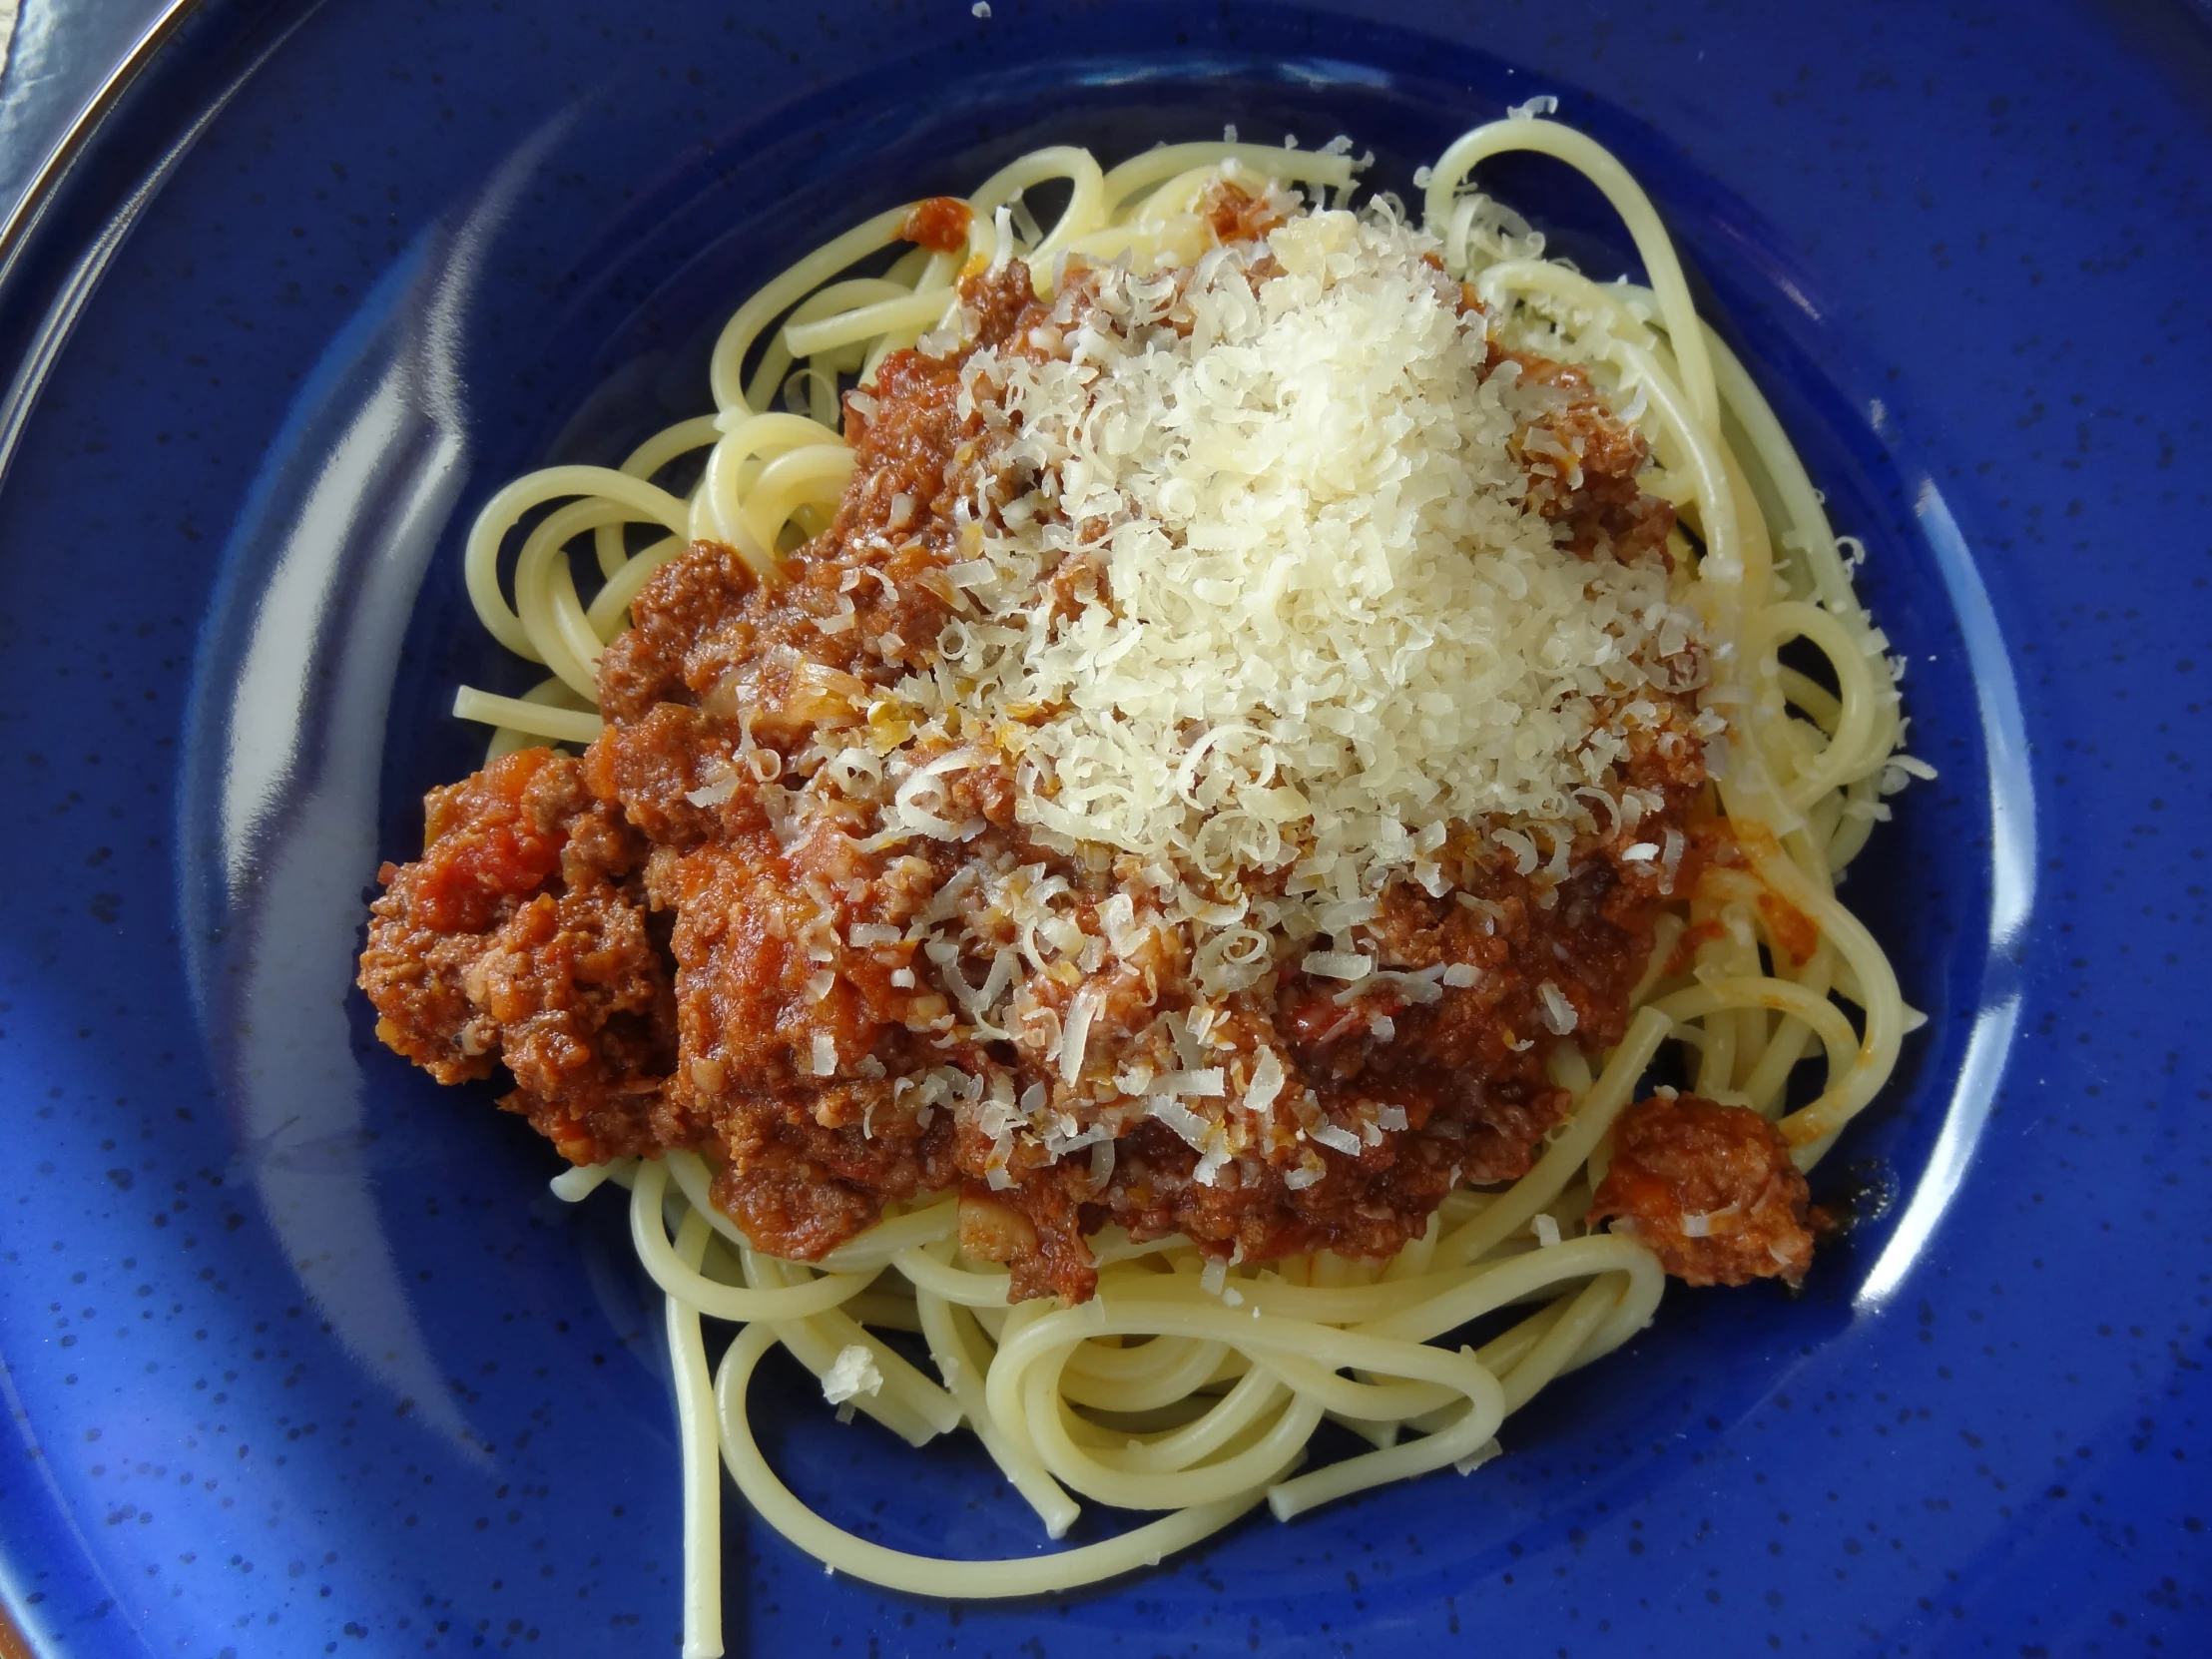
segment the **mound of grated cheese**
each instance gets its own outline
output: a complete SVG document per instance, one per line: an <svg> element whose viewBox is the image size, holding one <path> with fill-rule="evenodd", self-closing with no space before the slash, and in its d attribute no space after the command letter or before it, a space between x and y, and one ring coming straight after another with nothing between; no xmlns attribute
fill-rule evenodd
<svg viewBox="0 0 2212 1659"><path fill-rule="evenodd" d="M1017 754L1017 815L1046 835L1102 843L1200 876L1231 897L1251 871L1283 871L1291 905L1374 892L1392 869L1423 864L1453 822L1569 826L1581 815L1573 794L1606 778L1643 687L1679 687L1696 668L1696 619L1670 602L1665 571L1566 553L1522 500L1525 479L1507 444L1544 406L1510 369L1487 375L1480 315L1461 315L1458 286L1424 259L1437 245L1383 208L1292 218L1259 247L1214 249L1188 274L1099 272L1094 302L1067 306L1066 355L1042 361L986 349L968 358L963 401L986 421L985 462L963 507L975 556L950 572L965 604L935 672L902 688L924 710L976 716Z"/></svg>

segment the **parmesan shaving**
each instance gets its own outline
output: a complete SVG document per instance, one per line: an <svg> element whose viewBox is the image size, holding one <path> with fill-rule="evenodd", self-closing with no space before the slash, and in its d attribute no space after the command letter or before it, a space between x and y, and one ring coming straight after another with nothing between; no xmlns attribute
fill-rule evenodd
<svg viewBox="0 0 2212 1659"><path fill-rule="evenodd" d="M733 799L739 789L740 775L726 768L719 778L686 794L685 798L692 806L703 809L718 807Z"/></svg>
<svg viewBox="0 0 2212 1659"><path fill-rule="evenodd" d="M1356 1159L1362 1151L1362 1139L1349 1130L1326 1120L1308 1129L1308 1133L1313 1140Z"/></svg>
<svg viewBox="0 0 2212 1659"><path fill-rule="evenodd" d="M1185 1097L1220 1098L1225 1092L1223 1073L1218 1067L1165 1073L1154 1080L1152 1087L1157 1092Z"/></svg>
<svg viewBox="0 0 2212 1659"><path fill-rule="evenodd" d="M1266 1047L1255 1064L1244 1103L1247 1110L1257 1115L1269 1113L1286 1083L1286 1074L1276 1050Z"/></svg>
<svg viewBox="0 0 2212 1659"><path fill-rule="evenodd" d="M1502 1454L1502 1449L1497 1439L1492 1437L1452 1464L1455 1471L1463 1476Z"/></svg>
<svg viewBox="0 0 2212 1659"><path fill-rule="evenodd" d="M873 1395L879 1392L883 1380L869 1349L862 1344L850 1344L841 1349L822 1379L824 1397L830 1404L841 1404L862 1394Z"/></svg>
<svg viewBox="0 0 2212 1659"><path fill-rule="evenodd" d="M1578 1022L1577 1010L1551 981L1545 980L1539 986L1539 997L1546 1026L1554 1035L1565 1036L1575 1030Z"/></svg>
<svg viewBox="0 0 2212 1659"><path fill-rule="evenodd" d="M1170 1094L1155 1094L1147 1097L1146 1112L1165 1124L1195 1149L1204 1151L1212 1125ZM1356 1142L1352 1151L1358 1151Z"/></svg>
<svg viewBox="0 0 2212 1659"><path fill-rule="evenodd" d="M1311 952L1302 963L1305 972L1316 976L1356 981L1366 977L1375 965L1372 958L1361 954L1346 952Z"/></svg>
<svg viewBox="0 0 2212 1659"><path fill-rule="evenodd" d="M1101 993L1094 983L1085 983L1076 993L1070 1004L1063 1032L1059 1061L1062 1080L1071 1086L1081 1077L1090 1026L1099 1008Z"/></svg>

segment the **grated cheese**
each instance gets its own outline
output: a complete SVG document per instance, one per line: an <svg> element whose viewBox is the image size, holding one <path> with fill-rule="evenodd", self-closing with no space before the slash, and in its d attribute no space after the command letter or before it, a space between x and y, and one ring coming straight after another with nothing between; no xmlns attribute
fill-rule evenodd
<svg viewBox="0 0 2212 1659"><path fill-rule="evenodd" d="M1482 317L1462 315L1458 287L1422 259L1440 246L1382 207L1292 218L1261 248L1214 248L1182 281L1114 267L1098 272L1096 304L1066 330L1065 358L974 352L962 370L965 394L985 423L981 476L1024 478L1008 506L976 515L947 578L963 599L959 666L908 676L895 696L941 730L1014 732L1015 816L1047 839L1106 844L1163 869L1196 933L1202 986L1239 989L1264 969L1250 945L1206 951L1209 931L1244 924L1244 877L1287 871L1268 919L1295 938L1335 932L1317 914L1405 870L1439 887L1435 853L1450 823L1484 823L1525 874L1543 859L1531 826L1562 864L1580 802L1625 755L1630 710L1651 687L1677 692L1698 674L1699 623L1670 602L1663 568L1574 557L1524 504L1525 476L1507 444L1542 412L1545 389L1486 371ZM908 771L893 800L900 827L942 839L960 838L941 773L969 762L958 750ZM1308 953L1306 971L1355 980L1376 964L1338 947ZM1118 952L1135 918L1119 909L1100 918ZM1050 582L1071 560L1097 574Z"/></svg>
<svg viewBox="0 0 2212 1659"><path fill-rule="evenodd" d="M1302 964L1304 971L1315 976L1357 981L1367 976L1374 967L1373 959L1361 953L1327 951L1308 953Z"/></svg>

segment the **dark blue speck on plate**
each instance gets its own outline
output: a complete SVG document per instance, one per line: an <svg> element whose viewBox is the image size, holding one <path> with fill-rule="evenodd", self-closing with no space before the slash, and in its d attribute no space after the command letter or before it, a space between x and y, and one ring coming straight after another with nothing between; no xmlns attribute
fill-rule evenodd
<svg viewBox="0 0 2212 1659"><path fill-rule="evenodd" d="M1350 134L1396 190L1456 132L1538 92L1619 152L1653 192L1718 318L1804 448L1839 525L1868 544L1864 591L1905 658L1914 747L1941 776L1907 793L1848 887L1930 1016L1892 1089L1823 1170L1887 1184L1894 1201L1818 1263L1804 1294L1673 1292L1651 1332L1509 1423L1505 1457L1278 1525L1260 1518L1149 1576L1047 1602L946 1607L835 1579L730 1506L731 1651L758 1656L1544 1655L2212 1654L2212 1108L2205 1004L2212 658L2212 20L2188 0L2013 4L838 4L204 3L182 17L0 258L0 1090L16 1176L0 1211L0 1595L43 1653L87 1658L676 1651L680 1549L670 1392L655 1317L611 1197L570 1212L544 1195L554 1156L483 1092L443 1092L377 1047L349 976L376 862L416 850L421 790L468 768L479 738L444 717L455 682L519 686L468 616L458 554L472 512L501 481L546 457L598 461L706 399L704 343L739 295L799 251L893 201L965 188L1022 148L1074 140L1113 158L1163 138ZM775 1364L755 1390L774 1457L831 1518L895 1546L983 1554L1039 1548L1034 1522L971 1444L908 1452L867 1424L841 1428ZM1628 262L1596 199L1532 160L1485 176L1600 276Z"/></svg>

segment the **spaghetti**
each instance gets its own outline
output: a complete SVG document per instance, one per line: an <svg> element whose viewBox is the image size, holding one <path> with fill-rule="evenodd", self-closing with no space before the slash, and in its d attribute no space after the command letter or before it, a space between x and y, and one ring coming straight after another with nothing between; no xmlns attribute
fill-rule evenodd
<svg viewBox="0 0 2212 1659"><path fill-rule="evenodd" d="M971 195L880 213L798 263L738 307L711 358L716 411L657 432L617 467L552 466L501 489L468 538L467 586L487 629L549 676L519 700L462 689L454 713L498 727L489 761L658 719L640 696L602 727L610 661L628 674L653 646L627 619L700 543L733 554L729 584L787 581L791 551L832 531L908 375L948 361L1027 414L1002 439L1052 449L1066 535L1082 530L1087 472L1143 375L1173 375L1162 411L1229 370L1203 363L1216 324L1265 330L1268 282L1415 296L1390 314L1490 352L1491 404L1550 376L1537 406L1633 445L1634 485L1608 493L1595 451L1522 419L1511 450L1558 499L1556 531L1516 480L1491 554L1521 587L1523 655L1600 605L1588 667L1481 662L1494 700L1530 683L1525 724L1574 754L1614 745L1572 792L1442 704L1412 704L1385 751L1436 745L1486 793L1411 815L1374 745L1334 761L1282 713L1286 694L1207 687L1221 709L1200 738L1174 705L1146 737L1145 689L1166 677L1138 609L1231 610L1235 584L1149 593L1163 555L1098 564L1092 587L961 450L961 502L939 524L955 561L873 570L883 590L921 581L958 604L931 648L885 630L870 648L905 676L893 696L806 662L738 685L743 737L681 800L708 815L798 764L755 732L800 702L817 711L806 765L869 803L859 846L955 849L1003 824L975 781L973 729L1017 745L1023 832L1078 862L1095 827L1116 891L1070 920L1029 864L947 879L911 925L857 921L820 949L822 999L872 949L890 987L924 997L911 963L934 962L944 1039L1015 1048L1049 1014L1046 1079L1025 1090L915 1061L891 1090L923 1127L940 1108L972 1134L960 1183L887 1177L870 1224L792 1222L669 1130L633 1146L588 1114L547 1130L582 1164L553 1185L573 1201L610 1179L627 1187L637 1254L665 1294L685 1479L686 1654L720 1653L718 1455L759 1516L835 1570L915 1594L990 1598L1068 1589L1158 1562L1264 1503L1281 1519L1374 1485L1494 1456L1501 1422L1551 1381L1624 1344L1654 1316L1667 1270L1718 1279L1804 1271L1801 1178L1882 1087L1915 1023L1881 947L1835 895L1838 878L1910 775L1893 667L1803 465L1743 367L1696 314L1667 234L1635 181L1587 136L1522 112L1467 133L1426 173L1421 231L1388 206L1352 216L1349 148L1168 145L1107 170L1071 147L1021 157ZM1602 843L1636 959L1523 984L1490 1014L1492 1079L1522 1138L1501 1153L1462 1139L1429 1189L1405 1173L1380 1232L1313 1209L1372 1148L1421 1141L1404 1108L1320 1082L1299 1098L1274 1058L1193 1011L1157 1056L1100 1049L1114 1017L1104 976L1154 902L1202 991L1222 1002L1277 973L1312 989L1305 1011L1373 1052L1504 961L1394 965L1373 894L1412 882L1477 943L1507 916L1568 961L1567 878ZM965 1424L1056 1539L1088 1500L1162 1516L1105 1543L998 1562L918 1558L835 1529L781 1484L747 1426L748 1382L775 1345L823 1381L827 1397L916 1445ZM1725 1181L1712 1207L1658 1215L1635 1195L1669 1165L1636 1149L1696 1113L1638 1086L1671 1043L1710 1123L1775 1156L1763 1179L1800 1246L1764 1261ZM1585 173L1622 217L1651 284L1597 283L1541 254L1541 239L1468 183L1481 161L1511 150L1547 154ZM1190 1142L1181 1210L1143 1209L1114 1158L1124 1097ZM1058 1241L1025 1184L1079 1164L1108 1225ZM599 878L532 844L519 793L469 855L567 871L567 903ZM1129 465L1113 486L1161 523L1201 523L1190 483ZM1205 1194L1233 1166L1274 1195L1264 1250ZM1348 652L1416 599L1352 596L1328 625ZM928 929L996 903L1014 940L995 955ZM793 1065L826 1081L871 1064L821 1027ZM995 275L1039 296L985 362ZM722 1087L724 1058L690 1049L675 1116ZM1301 1467L1325 1416L1371 1447L1320 1468ZM1063 951L1058 1001L1021 1003L1014 977ZM440 1076L482 1075L485 1038L465 1026ZM1092 636L1052 701L1035 689L1084 626ZM1056 179L1069 203L1047 232L1022 195ZM1061 294L1119 319L1089 347ZM1827 1068L1819 1094L1791 1109L1792 1076L1812 1056ZM899 493L872 523L900 531L928 507ZM849 571L822 630L859 626ZM1639 792L1634 769L1655 744L1677 769ZM1444 652L1454 612L1421 619L1422 651ZM600 585L587 604L568 558L588 545ZM710 1368L702 1321L743 1327ZM925 1376L884 1333L918 1337L937 1374ZM699 478L682 496L654 481L689 457ZM1049 608L1035 598L1055 568L1078 573ZM1222 545L1222 521L1160 546ZM612 923L561 921L611 952ZM1122 660L1140 664L1108 699L1095 690ZM510 605L498 573L520 527ZM880 275L849 275L906 241ZM1481 1347L1441 1344L1480 1321Z"/></svg>

